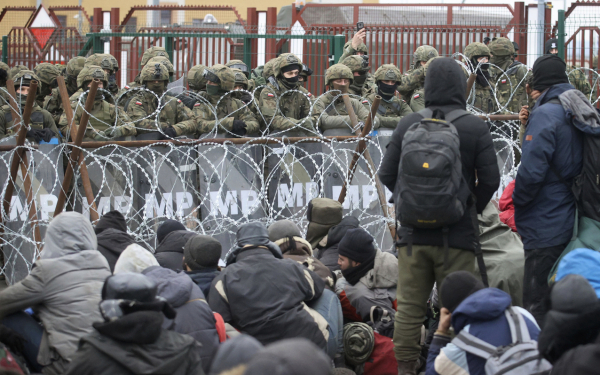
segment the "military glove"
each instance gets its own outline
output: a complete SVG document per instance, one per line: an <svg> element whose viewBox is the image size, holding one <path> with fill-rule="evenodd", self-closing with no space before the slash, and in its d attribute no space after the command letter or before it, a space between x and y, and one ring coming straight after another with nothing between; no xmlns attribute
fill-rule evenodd
<svg viewBox="0 0 600 375"><path fill-rule="evenodd" d="M241 120L234 120L233 123L232 129L232 133L241 137L245 135L247 126L245 122Z"/></svg>
<svg viewBox="0 0 600 375"><path fill-rule="evenodd" d="M175 129L174 128L170 126L171 127L166 127L162 128L162 133L163 131L164 135L162 135L161 140L164 139L168 139L175 138L177 137L177 133Z"/></svg>
<svg viewBox="0 0 600 375"><path fill-rule="evenodd" d="M43 134L42 134L41 130L30 128L27 132L27 137L29 138L33 138L37 143L41 142L43 138L42 139Z"/></svg>
<svg viewBox="0 0 600 375"><path fill-rule="evenodd" d="M39 130L40 135L41 133L41 138L42 138L44 142L50 142L51 140L55 135L50 129L46 128Z"/></svg>
<svg viewBox="0 0 600 375"><path fill-rule="evenodd" d="M123 137L124 135L123 129L120 127L112 127L103 131L102 133L105 137L110 138L116 138Z"/></svg>
<svg viewBox="0 0 600 375"><path fill-rule="evenodd" d="M313 119L308 117L307 118L299 120L300 127L308 131L313 132L315 131Z"/></svg>

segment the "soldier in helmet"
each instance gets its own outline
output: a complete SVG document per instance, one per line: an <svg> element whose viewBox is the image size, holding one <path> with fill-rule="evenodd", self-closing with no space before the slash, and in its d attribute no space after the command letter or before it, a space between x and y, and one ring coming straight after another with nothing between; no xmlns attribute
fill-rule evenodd
<svg viewBox="0 0 600 375"><path fill-rule="evenodd" d="M60 74L60 72L56 66L50 63L42 63L37 65L34 69L34 73L38 76L41 82L41 90L36 97L36 101L39 106L42 107L47 96L51 95L52 89L58 87L57 78Z"/></svg>
<svg viewBox="0 0 600 375"><path fill-rule="evenodd" d="M145 51L142 56L141 65L142 69L150 59L157 56L162 56L168 58L168 54L164 47L153 46ZM124 92L133 88L140 87L142 86L140 79L141 70L134 79L135 80L124 86L124 88L120 91L119 91L118 95L122 95Z"/></svg>
<svg viewBox="0 0 600 375"><path fill-rule="evenodd" d="M527 95L525 90L526 82L526 77L530 70L524 65L519 62L514 60L515 51L512 43L508 38L500 37L490 43L488 47L491 53L490 66L489 71L495 83L497 98L501 106L505 107L509 111L513 113L518 113L523 105L527 105Z"/></svg>
<svg viewBox="0 0 600 375"><path fill-rule="evenodd" d="M287 131L286 135L293 135L298 136L314 134L314 127L310 112L312 95L300 85L298 77L302 68L302 63L295 54L287 53L281 55L274 64L272 75L267 77L267 85L260 94L259 107L266 126L271 133Z"/></svg>
<svg viewBox="0 0 600 375"><path fill-rule="evenodd" d="M15 134L16 130L15 125L19 123L22 118L23 112L27 99L27 95L37 95L29 92L30 85L32 81L38 81L38 92L41 91L41 82L34 72L27 70L22 70L13 77L14 85L17 97L15 99L19 107L19 111L21 118L16 121L13 120L11 108L8 104L4 104L0 109L0 138L4 138ZM30 118L29 129L27 132L27 139L32 142L42 142L40 141L50 142L52 138L56 138L60 139L59 132L51 115L47 111L42 108L35 101Z"/></svg>
<svg viewBox="0 0 600 375"><path fill-rule="evenodd" d="M8 103L9 103L9 95L7 91L5 91L6 89L6 82L8 78L8 75L9 67L6 63L2 62L0 62L0 105L4 105Z"/></svg>
<svg viewBox="0 0 600 375"><path fill-rule="evenodd" d="M196 120L191 110L183 104L181 100L171 96L164 95L169 81L169 73L166 67L159 62L147 63L140 74L140 81L144 89L135 93L131 99L126 112L134 124L137 134L151 134L146 137L160 139L166 136L173 137L177 135L172 125L179 124L183 126L192 128L196 127ZM104 135L115 137L125 135L134 135L121 127L117 127L111 132L107 131ZM158 116L156 113L158 108Z"/></svg>
<svg viewBox="0 0 600 375"><path fill-rule="evenodd" d="M353 135L355 130L351 122L341 94L348 94L350 86L354 80L354 76L351 70L346 65L340 64L335 64L327 70L325 79L327 87L329 91L325 94L320 96L315 102L313 116L322 134L326 136L332 135ZM350 100L358 121L364 123L370 114L366 107L357 99L351 98ZM373 124L373 128L377 128L379 123L376 118Z"/></svg>
<svg viewBox="0 0 600 375"><path fill-rule="evenodd" d="M191 110L194 110L194 105L200 101L201 93L206 91L206 80L204 74L206 68L203 64L199 64L192 67L188 72L187 76L187 80L189 88L189 92L184 92L176 96Z"/></svg>
<svg viewBox="0 0 600 375"><path fill-rule="evenodd" d="M232 69L237 69L241 71L245 75L247 79L248 91L253 91L256 86L254 81L250 76L250 72L247 66L243 61L239 60L231 60L225 65L228 67Z"/></svg>
<svg viewBox="0 0 600 375"><path fill-rule="evenodd" d="M299 80L303 87L307 87L305 85L308 80L308 77L312 75L314 71L305 64L302 64L302 70L299 75Z"/></svg>
<svg viewBox="0 0 600 375"><path fill-rule="evenodd" d="M108 102L105 98L105 91L100 90L108 85L108 77L105 70L98 66L90 65L86 65L80 72L77 78L77 83L82 93L77 100L71 101L71 106L73 110L73 122L78 125L85 110L84 108L87 98L87 91L94 79L101 80L94 100L94 105L90 113L90 117L85 130L84 141L99 140L108 140L104 134L116 127L123 128L119 135L112 134L113 137L135 134L135 128L128 117L122 109ZM68 121L65 112L60 117L59 126L61 131L67 138L70 131L71 125Z"/></svg>
<svg viewBox="0 0 600 375"><path fill-rule="evenodd" d="M205 70L206 86L206 92L201 94L206 100L195 104L193 111L197 123L181 123L173 126L177 135L191 135L198 137L215 131L218 137L241 137L259 132L259 123L244 102L233 97L235 84L235 75L233 70L221 64L217 64Z"/></svg>
<svg viewBox="0 0 600 375"><path fill-rule="evenodd" d="M8 71L8 79L14 79L15 76L20 72L24 70L29 70L29 68L23 65L18 65L16 66L15 66Z"/></svg>
<svg viewBox="0 0 600 375"><path fill-rule="evenodd" d="M246 91L249 91L249 81L243 71L237 69L231 68L234 75L235 80L234 91L239 91L232 94L233 97L240 100L246 104L251 103L253 98L251 94Z"/></svg>
<svg viewBox="0 0 600 375"><path fill-rule="evenodd" d="M430 60L439 56L438 52L434 47L427 45L421 45L415 51L413 57L413 66L411 70L409 70L403 78L407 81L411 81L416 78L414 89L410 92L406 90L400 91L403 96L410 105L412 111L417 112L425 108L424 95L424 79L425 81L424 67ZM402 85L401 81L398 85Z"/></svg>
<svg viewBox="0 0 600 375"><path fill-rule="evenodd" d="M79 56L72 59L68 62L64 75L65 75L65 83L69 97L70 97L78 91L77 77L84 66L85 61L84 57ZM50 96L46 98L43 108L50 112L56 124L59 124L61 116L63 112L62 101L60 96L60 92L58 88L54 88Z"/></svg>
<svg viewBox="0 0 600 375"><path fill-rule="evenodd" d="M357 55L353 55L347 57L340 62L350 68L354 77L353 82L349 88L349 93L355 95L365 97L376 90L375 84L367 83L367 76L369 68L368 56L364 55L361 56Z"/></svg>
<svg viewBox="0 0 600 375"><path fill-rule="evenodd" d="M592 91L586 74L577 66L568 65L566 70L569 81L575 88L579 90L590 100ZM558 55L558 40L555 38L546 41L545 46L545 54L551 54Z"/></svg>
<svg viewBox="0 0 600 375"><path fill-rule="evenodd" d="M169 81L171 81L174 74L174 67L170 60L163 56L157 56L150 59L146 64L153 64L160 63L168 71L169 77ZM128 90L118 97L118 105L123 107L126 112L129 107L132 97L138 92L140 87L135 87L135 88ZM167 92L165 95L173 97L171 93ZM185 101L184 104L188 105ZM179 99L183 99L178 97Z"/></svg>
<svg viewBox="0 0 600 375"><path fill-rule="evenodd" d="M377 89L366 97L362 102L369 112L376 95L380 95L382 99L377 112L377 117L379 120L379 127L395 129L400 119L406 115L413 112L405 101L399 98L395 95L397 86L400 81L402 76L399 70L395 65L389 64L385 64L378 68L375 74Z"/></svg>
<svg viewBox="0 0 600 375"><path fill-rule="evenodd" d="M345 44L343 50L344 50L343 54L338 61L343 61L346 57L354 55L358 55L360 56L368 54L368 50L364 40L366 36L366 30L364 28L356 32L352 39Z"/></svg>
<svg viewBox="0 0 600 375"><path fill-rule="evenodd" d="M495 89L492 77L490 76L489 69L490 50L484 43L475 42L468 45L464 50L464 54L469 60L468 65L477 75L472 92L468 95L467 104L472 106L480 111L484 113L493 113L497 111L497 105L494 93Z"/></svg>
<svg viewBox="0 0 600 375"><path fill-rule="evenodd" d="M273 68L274 64L278 61L278 58L274 58L266 62L264 66L260 66L253 70L250 77L254 80L255 85L255 89L254 94L256 98L260 98L261 93L264 87L268 82L268 78L273 75Z"/></svg>

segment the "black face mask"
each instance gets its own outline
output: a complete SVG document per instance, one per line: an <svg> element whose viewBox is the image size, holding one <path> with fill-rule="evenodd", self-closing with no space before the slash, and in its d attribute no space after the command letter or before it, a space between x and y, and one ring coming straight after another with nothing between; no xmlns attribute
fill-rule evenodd
<svg viewBox="0 0 600 375"><path fill-rule="evenodd" d="M299 77L297 76L293 76L295 77L288 78L284 76L282 80L283 82L285 87L289 89L293 89L293 88L297 87L299 81Z"/></svg>
<svg viewBox="0 0 600 375"><path fill-rule="evenodd" d="M115 74L111 74L109 77L108 84L108 91L115 93L118 91L118 87L116 81L116 76Z"/></svg>
<svg viewBox="0 0 600 375"><path fill-rule="evenodd" d="M378 90L380 94L390 95L394 95L397 88L397 84L393 84L393 85L386 84L381 81L379 81L378 84Z"/></svg>
<svg viewBox="0 0 600 375"><path fill-rule="evenodd" d="M366 81L367 77L366 73L363 73L359 75L354 77L354 84L360 86L364 85L365 81Z"/></svg>

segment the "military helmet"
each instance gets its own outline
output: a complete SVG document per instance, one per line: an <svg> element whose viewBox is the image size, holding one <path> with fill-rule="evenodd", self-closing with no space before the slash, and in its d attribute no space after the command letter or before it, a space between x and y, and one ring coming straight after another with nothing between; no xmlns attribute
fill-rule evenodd
<svg viewBox="0 0 600 375"><path fill-rule="evenodd" d="M204 70L207 68L203 65L199 64L194 66L189 70L187 78L190 89L195 90L204 90L206 86L206 80L204 76Z"/></svg>
<svg viewBox="0 0 600 375"><path fill-rule="evenodd" d="M158 62L153 62L155 63L145 65L140 74L140 81L142 84L148 81L160 80L169 81L169 74L168 70L162 63Z"/></svg>
<svg viewBox="0 0 600 375"><path fill-rule="evenodd" d="M486 56L489 57L487 58L491 57L489 48L485 44L478 42L475 42L471 43L465 48L464 53L470 61L471 60L475 57Z"/></svg>
<svg viewBox="0 0 600 375"><path fill-rule="evenodd" d="M369 61L367 56L352 55L345 58L341 63L342 64L350 68L351 72L359 72L363 73L369 70Z"/></svg>
<svg viewBox="0 0 600 375"><path fill-rule="evenodd" d="M113 64L110 59L108 54L94 54L89 56L86 60L85 65L88 66L97 66L102 68L103 69L108 70L112 72L113 68Z"/></svg>
<svg viewBox="0 0 600 375"><path fill-rule="evenodd" d="M65 65L61 63L55 63L54 65L59 72L59 75L64 75L64 73L66 69L66 65Z"/></svg>
<svg viewBox="0 0 600 375"><path fill-rule="evenodd" d="M8 74L9 69L10 69L8 65L5 63L0 61L0 69L6 71Z"/></svg>
<svg viewBox="0 0 600 375"><path fill-rule="evenodd" d="M67 76L77 77L85 65L86 58L82 57L83 56L78 56L73 58L67 63L66 72Z"/></svg>
<svg viewBox="0 0 600 375"><path fill-rule="evenodd" d="M433 47L428 45L422 45L417 48L414 53L413 58L413 64L417 65L416 64L421 61L426 62L433 58L434 58L440 55L439 54L437 50Z"/></svg>
<svg viewBox="0 0 600 375"><path fill-rule="evenodd" d="M354 77L352 72L348 66L339 63L332 66L327 70L325 79L326 85L330 85L333 80L345 78L350 80L350 84L352 84Z"/></svg>
<svg viewBox="0 0 600 375"><path fill-rule="evenodd" d="M23 65L19 65L15 66L8 71L8 79L12 79L20 72L25 70L29 70L29 68Z"/></svg>
<svg viewBox="0 0 600 375"><path fill-rule="evenodd" d="M232 69L222 64L218 64L206 69L205 70L205 79L214 83L218 83L222 90L228 91L232 91L235 86L235 75Z"/></svg>
<svg viewBox="0 0 600 375"><path fill-rule="evenodd" d="M39 63L34 69L35 74L37 75L42 83L47 85L51 87L57 87L57 83L56 79L61 74L57 67L50 63Z"/></svg>
<svg viewBox="0 0 600 375"><path fill-rule="evenodd" d="M395 65L391 64L385 64L378 68L374 76L376 82L389 80L398 82L401 81L402 75L400 71Z"/></svg>
<svg viewBox="0 0 600 375"><path fill-rule="evenodd" d="M246 91L247 89L248 91L248 80L246 76L242 70L236 68L232 68L230 69L234 72L235 80L235 86L242 85Z"/></svg>
<svg viewBox="0 0 600 375"><path fill-rule="evenodd" d="M112 65L112 69L113 73L116 73L119 69L119 64L117 59L113 56L109 54L107 54L110 61L111 61Z"/></svg>
<svg viewBox="0 0 600 375"><path fill-rule="evenodd" d="M365 54L368 54L368 49L366 45L366 44L361 42L359 46L355 49L355 52L361 52ZM352 41L351 40L347 42L346 43L344 46L344 50L351 46Z"/></svg>
<svg viewBox="0 0 600 375"><path fill-rule="evenodd" d="M38 82L38 87L37 89L38 93L41 93L41 82L37 75L33 71L27 70L20 70L13 78L15 90L16 90L21 86L29 86L31 81L34 80Z"/></svg>
<svg viewBox="0 0 600 375"><path fill-rule="evenodd" d="M297 66L299 73L302 69L302 63L300 59L295 55L291 53L284 53L278 57L276 62L273 67L273 74L276 78L282 74L282 69L288 67L295 65Z"/></svg>
<svg viewBox="0 0 600 375"><path fill-rule="evenodd" d="M249 78L250 74L248 67L243 61L239 60L231 60L225 65L228 67L232 69L237 69L243 72L243 74L247 77L245 78Z"/></svg>
<svg viewBox="0 0 600 375"><path fill-rule="evenodd" d="M87 89L87 85L94 79L98 79L103 82L104 88L106 89L108 85L108 78L106 73L103 68L93 65L87 65L81 70L77 77L77 86L85 90Z"/></svg>
<svg viewBox="0 0 600 375"><path fill-rule="evenodd" d="M169 77L174 75L174 67L170 60L167 58L163 56L156 56L149 60L148 63L156 63L156 62L160 63L166 67L169 73Z"/></svg>
<svg viewBox="0 0 600 375"><path fill-rule="evenodd" d="M142 67L145 66L148 61L152 58L158 56L163 56L168 58L169 57L167 52L165 48L163 47L153 46L145 51L142 57L141 64Z"/></svg>
<svg viewBox="0 0 600 375"><path fill-rule="evenodd" d="M263 68L263 78L268 79L269 77L274 75L274 67L276 64L278 60L278 58L274 58L265 63L265 64Z"/></svg>
<svg viewBox="0 0 600 375"><path fill-rule="evenodd" d="M302 64L302 69L300 73L300 75L304 77L305 80L307 80L307 78L313 74L313 70L306 65L307 64Z"/></svg>
<svg viewBox="0 0 600 375"><path fill-rule="evenodd" d="M500 37L490 43L488 47L491 54L495 56L507 56L514 55L515 51L513 43L507 38L503 37Z"/></svg>

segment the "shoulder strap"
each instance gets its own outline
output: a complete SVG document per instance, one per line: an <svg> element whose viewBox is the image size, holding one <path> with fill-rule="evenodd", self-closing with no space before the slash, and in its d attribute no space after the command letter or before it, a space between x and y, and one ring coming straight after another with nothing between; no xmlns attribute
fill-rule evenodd
<svg viewBox="0 0 600 375"><path fill-rule="evenodd" d="M523 315L514 307L512 306L505 310L505 315L507 319L510 329L513 343L520 343L532 341L525 321Z"/></svg>
<svg viewBox="0 0 600 375"><path fill-rule="evenodd" d="M424 118L431 118L433 114L433 110L432 110L429 108L425 108L418 112L416 112Z"/></svg>
<svg viewBox="0 0 600 375"><path fill-rule="evenodd" d="M445 121L450 122L452 122L460 118L470 114L471 113L467 111L462 109L458 109L452 111L445 115Z"/></svg>
<svg viewBox="0 0 600 375"><path fill-rule="evenodd" d="M474 336L473 335L462 330L451 342L458 347L466 352L470 353L486 360L494 356L497 352L497 348L494 346Z"/></svg>
<svg viewBox="0 0 600 375"><path fill-rule="evenodd" d="M387 111L385 107L383 105L379 105L378 109L377 110L378 114L383 115L385 115L386 111Z"/></svg>

